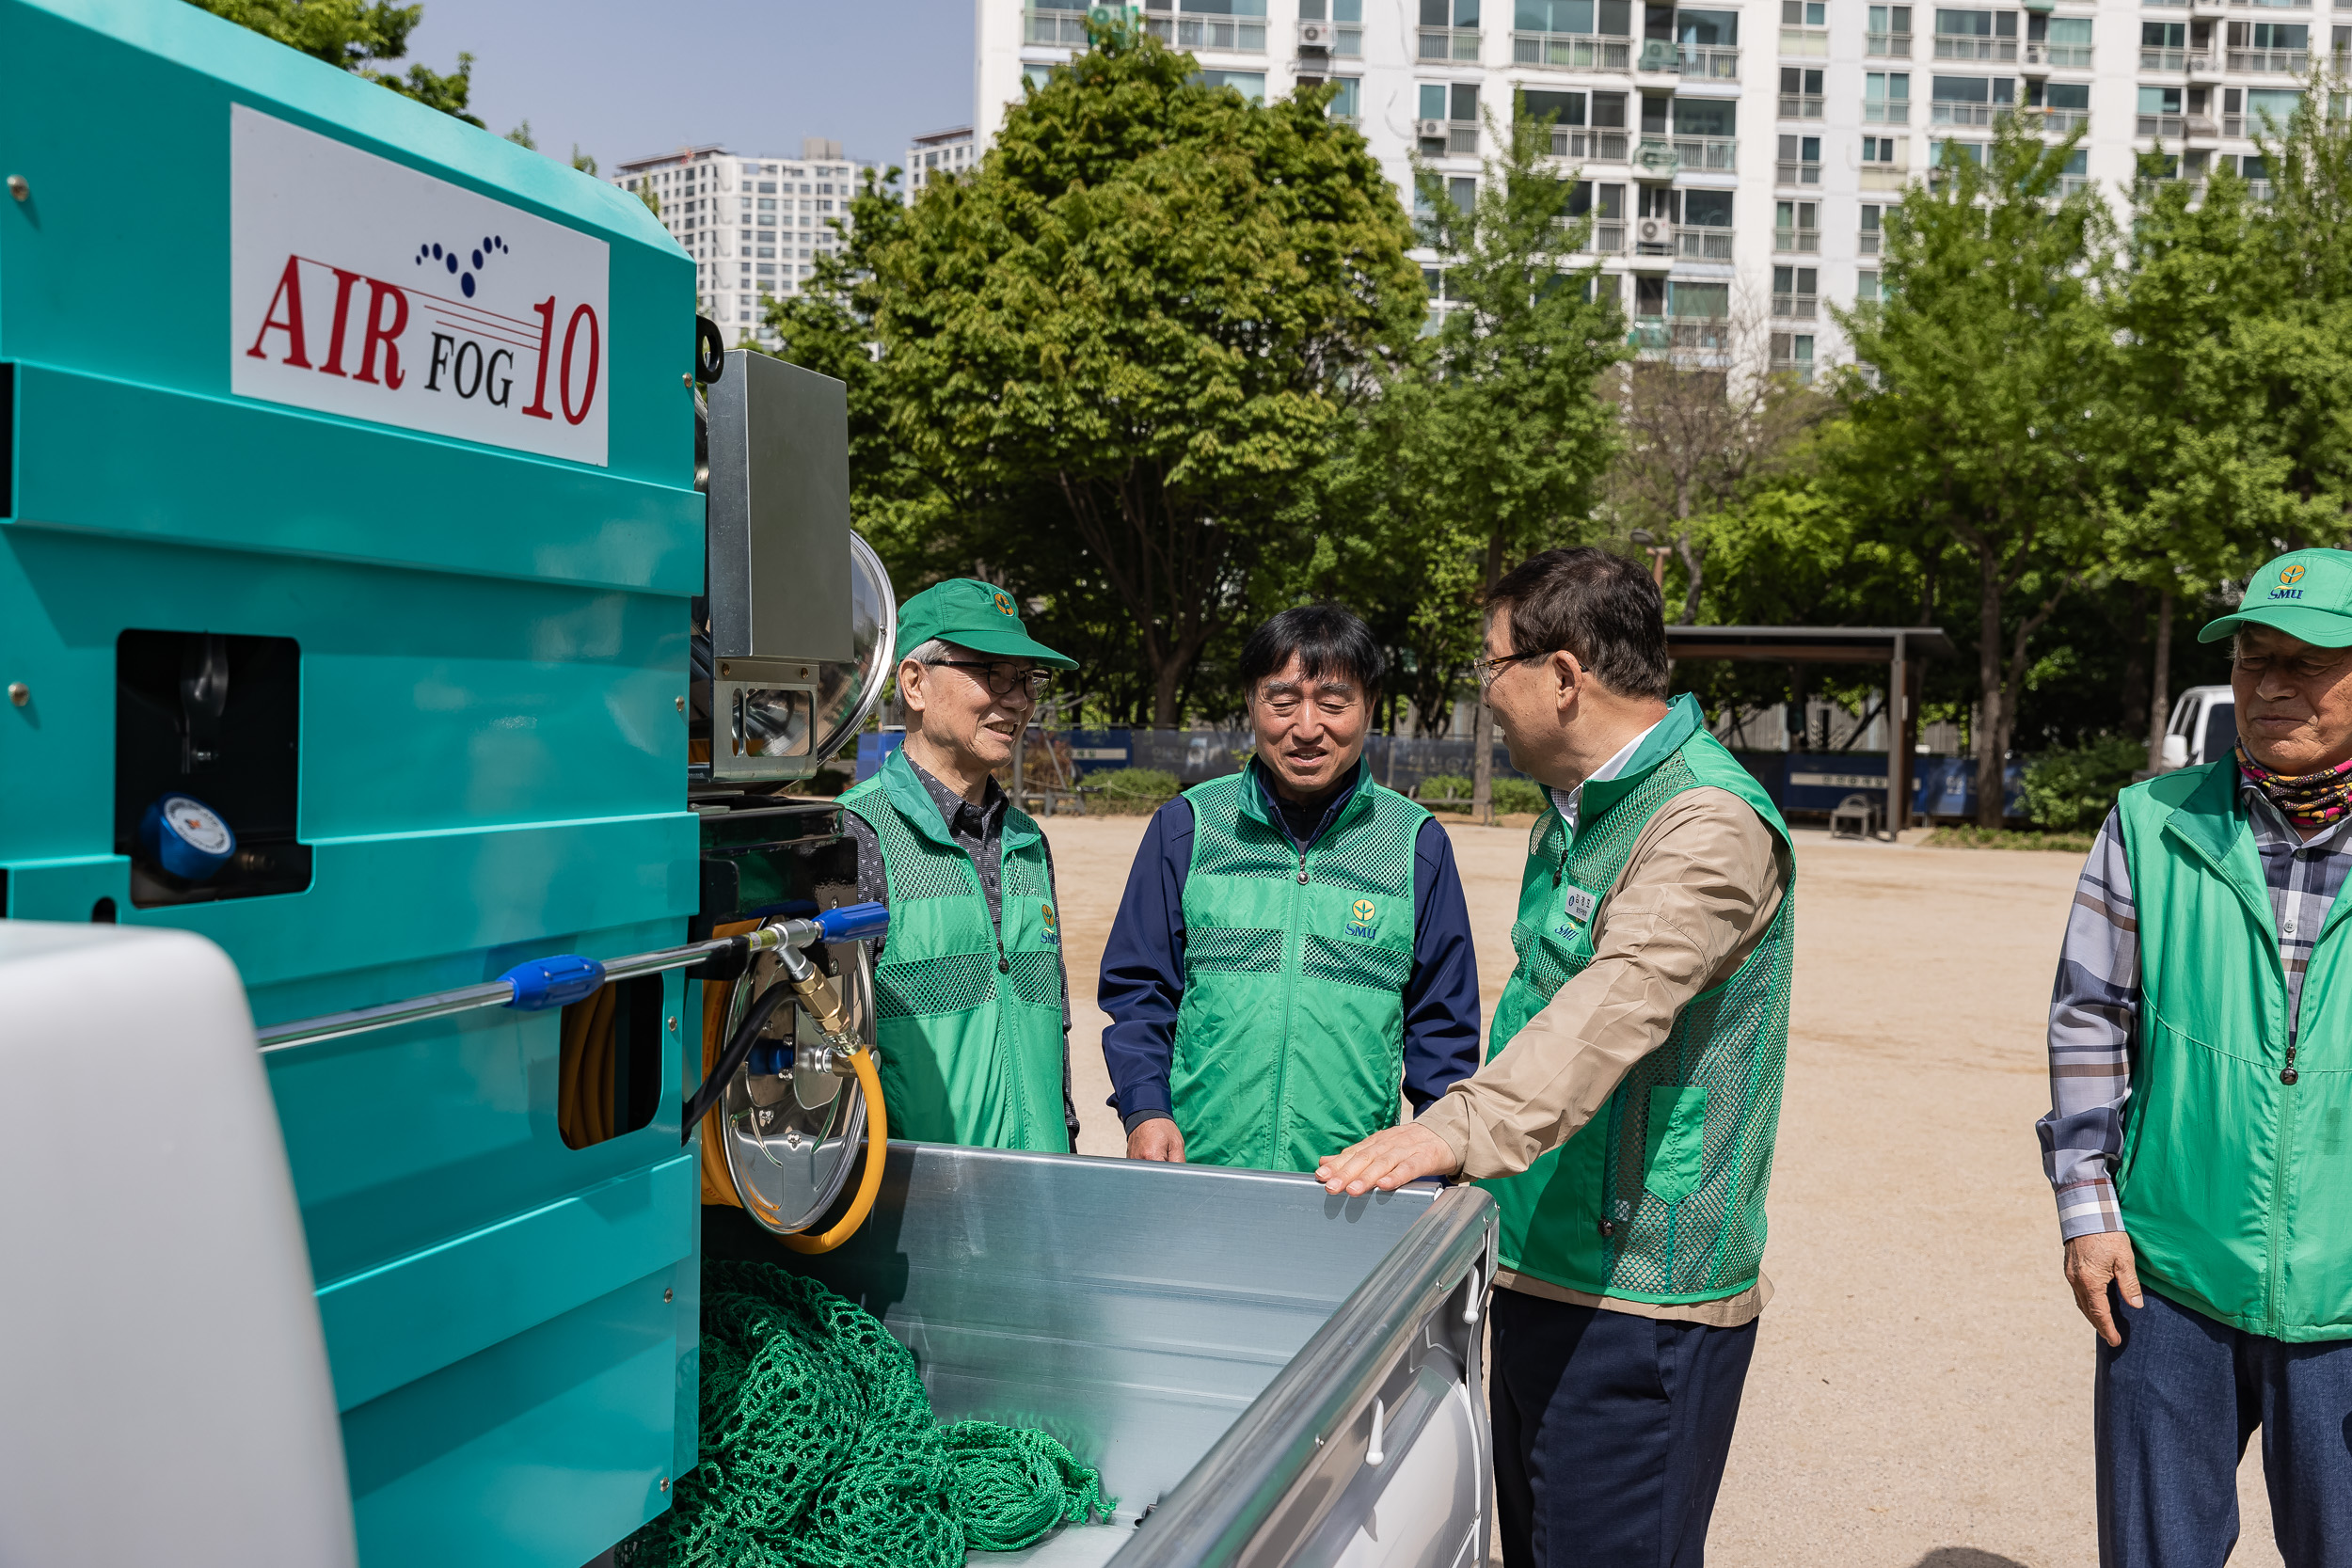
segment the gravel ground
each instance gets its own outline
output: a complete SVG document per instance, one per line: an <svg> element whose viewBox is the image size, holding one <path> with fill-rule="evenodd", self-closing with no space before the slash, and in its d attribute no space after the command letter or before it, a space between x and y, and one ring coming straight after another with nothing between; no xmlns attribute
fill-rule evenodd
<svg viewBox="0 0 2352 1568"><path fill-rule="evenodd" d="M1812 831L1799 833L1799 959L1766 1270L1773 1284L1709 1546L1724 1568L2084 1568L2096 1562L2089 1402L2092 1341L2060 1279L2052 1201L2041 1176L2032 1123L2047 1105L2041 1030L2076 863L2073 856L1836 843ZM1073 997L1081 1153L1114 1154L1124 1149L1097 1043L1104 1019L1093 1006L1097 964L1144 818L1050 818ZM1470 899L1486 1004L1490 1010L1511 966L1508 935L1526 844L1523 831L1450 825ZM2239 1475L2244 1534L2235 1563L2277 1565L2257 1457Z"/></svg>

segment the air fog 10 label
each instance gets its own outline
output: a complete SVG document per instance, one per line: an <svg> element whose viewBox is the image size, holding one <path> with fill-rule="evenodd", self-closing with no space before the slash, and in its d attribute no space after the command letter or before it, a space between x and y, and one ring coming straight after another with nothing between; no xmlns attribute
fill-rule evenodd
<svg viewBox="0 0 2352 1568"><path fill-rule="evenodd" d="M231 107L231 390L237 395L590 464L607 464L609 247L604 241L238 104Z"/></svg>

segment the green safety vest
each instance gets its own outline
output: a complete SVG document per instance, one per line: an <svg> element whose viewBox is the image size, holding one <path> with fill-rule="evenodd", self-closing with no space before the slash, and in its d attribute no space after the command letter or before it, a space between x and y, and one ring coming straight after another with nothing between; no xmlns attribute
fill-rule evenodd
<svg viewBox="0 0 2352 1568"><path fill-rule="evenodd" d="M1300 1172L1397 1119L1402 1079L1403 998L1414 955L1414 841L1429 813L1361 773L1354 791L1329 826L1302 852L1269 813L1252 769L1188 790L1196 826L1183 905L1185 932L1184 988L1173 1043L1170 1090L1189 1162Z"/></svg>
<svg viewBox="0 0 2352 1568"><path fill-rule="evenodd" d="M1634 1064L1599 1115L1520 1175L1481 1182L1500 1203L1502 1266L1567 1290L1654 1304L1687 1304L1737 1294L1756 1285L1766 1238L1765 1208L1786 1060L1794 901L1791 884L1769 927L1734 976L1686 1004L1661 1045ZM1490 1061L1594 957L1591 933L1645 826L1666 802L1685 790L1717 786L1740 797L1788 847L1788 829L1768 796L1735 758L1705 731L1695 701L1680 697L1617 778L1584 784L1573 843L1558 812L1549 807L1534 830L1513 938L1518 962L1498 1004L1488 1052Z"/></svg>
<svg viewBox="0 0 2352 1568"><path fill-rule="evenodd" d="M891 923L875 974L878 1064L891 1136L912 1140L1069 1153L1062 1090L1064 1051L1058 920L1041 835L1032 818L1008 805L1000 840L1001 942L972 859L952 838L935 803L902 752L893 751L877 775L843 793L839 804L874 829L882 848Z"/></svg>
<svg viewBox="0 0 2352 1568"><path fill-rule="evenodd" d="M2289 1065L2287 993L2271 895L2239 799L2233 758L2163 775L2122 791L2117 808L2138 923L2140 1009L2116 1192L2141 1280L2180 1304L2248 1333L2296 1342L2352 1338L2352 996L2344 927L2352 898L2338 898L2319 933L2303 980L2291 1085L2280 1079Z"/></svg>

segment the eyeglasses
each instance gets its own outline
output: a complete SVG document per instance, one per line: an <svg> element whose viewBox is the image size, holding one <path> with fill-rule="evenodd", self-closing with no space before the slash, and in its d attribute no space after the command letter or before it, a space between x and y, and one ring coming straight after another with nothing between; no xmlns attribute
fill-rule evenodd
<svg viewBox="0 0 2352 1568"><path fill-rule="evenodd" d="M1024 686L1032 701L1038 698L1048 689L1053 678L1053 672L1044 669L1027 668L1008 662L1000 663L944 659L930 661L933 666L954 668L974 672L993 694L1001 697L1009 696Z"/></svg>
<svg viewBox="0 0 2352 1568"><path fill-rule="evenodd" d="M1548 657L1550 650L1536 652L1525 652L1478 657L1472 661L1472 667L1482 689L1488 688L1502 669L1515 662Z"/></svg>

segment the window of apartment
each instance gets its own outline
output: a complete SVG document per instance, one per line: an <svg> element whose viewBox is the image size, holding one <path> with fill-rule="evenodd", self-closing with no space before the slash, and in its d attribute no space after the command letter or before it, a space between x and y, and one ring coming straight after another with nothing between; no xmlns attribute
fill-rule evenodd
<svg viewBox="0 0 2352 1568"><path fill-rule="evenodd" d="M1732 137L1736 135L1737 100L1688 97L1677 97L1672 100L1674 131L1679 136Z"/></svg>
<svg viewBox="0 0 2352 1568"><path fill-rule="evenodd" d="M1984 161L1984 144L1972 142L1949 141L1931 138L1928 149L1931 166L1941 167L1946 165L1947 149L1955 158L1981 166Z"/></svg>
<svg viewBox="0 0 2352 1568"><path fill-rule="evenodd" d="M1905 6L1870 6L1867 11L1866 55L1870 56L1907 58L1911 56L1912 8Z"/></svg>
<svg viewBox="0 0 2352 1568"><path fill-rule="evenodd" d="M1617 221L1623 218L1625 186L1620 183L1597 183L1590 181L1578 181L1572 189L1568 213L1571 219L1590 214L1601 220Z"/></svg>
<svg viewBox="0 0 2352 1568"><path fill-rule="evenodd" d="M1819 252L1819 202L1783 200L1775 203L1774 249L1787 252L1814 253Z"/></svg>
<svg viewBox="0 0 2352 1568"><path fill-rule="evenodd" d="M1857 273L1855 298L1857 305L1878 304L1882 301L1881 275L1877 271L1864 270Z"/></svg>
<svg viewBox="0 0 2352 1568"><path fill-rule="evenodd" d="M1677 317L1714 320L1727 319L1729 313L1729 284L1718 282L1693 282L1668 278L1666 290L1668 313Z"/></svg>
<svg viewBox="0 0 2352 1568"><path fill-rule="evenodd" d="M1335 90L1326 111L1330 118L1353 120L1360 117L1360 79L1352 77L1333 77L1328 83Z"/></svg>
<svg viewBox="0 0 2352 1568"><path fill-rule="evenodd" d="M1733 225L1733 191L1714 189L1692 189L1684 193L1682 223L1690 226L1728 229Z"/></svg>
<svg viewBox="0 0 2352 1568"><path fill-rule="evenodd" d="M1729 48L1738 45L1739 12L1730 10L1677 9L1674 13L1675 37L1685 47L1702 48Z"/></svg>
<svg viewBox="0 0 2352 1568"><path fill-rule="evenodd" d="M1824 71L1820 69L1783 67L1779 72L1780 81L1779 112L1781 118L1821 119L1824 111L1823 84Z"/></svg>
<svg viewBox="0 0 2352 1568"><path fill-rule="evenodd" d="M1620 92L1596 92L1591 95L1592 126L1601 129L1624 129L1627 125L1627 94Z"/></svg>
<svg viewBox="0 0 2352 1568"><path fill-rule="evenodd" d="M1424 26L1475 28L1480 24L1480 0L1420 0L1420 24ZM1192 8L1196 0L1185 0L1187 8ZM1256 2L1263 8L1263 0Z"/></svg>
<svg viewBox="0 0 2352 1568"><path fill-rule="evenodd" d="M1629 37L1631 33L1630 0L1516 0L1514 24L1518 32Z"/></svg>
<svg viewBox="0 0 2352 1568"><path fill-rule="evenodd" d="M2282 135L2289 126L2301 97L2300 91L2291 89L2248 89L2246 93L2246 112L2249 135L2267 119L2269 135Z"/></svg>
<svg viewBox="0 0 2352 1568"><path fill-rule="evenodd" d="M1818 268L1776 265L1772 270L1773 277L1772 313L1775 318L1809 320L1815 319L1818 307Z"/></svg>
<svg viewBox="0 0 2352 1568"><path fill-rule="evenodd" d="M1467 214L1474 211L1477 194L1477 182L1475 178L1455 177L1448 180L1447 184L1449 198L1459 213Z"/></svg>
<svg viewBox="0 0 2352 1568"><path fill-rule="evenodd" d="M1299 0L1299 14L1302 20L1327 20L1340 23L1360 23L1362 19L1362 0Z"/></svg>
<svg viewBox="0 0 2352 1568"><path fill-rule="evenodd" d="M1908 122L1908 111L1910 76L1908 72L1865 72L1865 120L1868 123L1904 124Z"/></svg>
<svg viewBox="0 0 2352 1568"><path fill-rule="evenodd" d="M1605 301L1612 306L1619 306L1621 302L1621 278L1616 274L1600 274L1589 278L1585 296L1588 302Z"/></svg>
<svg viewBox="0 0 2352 1568"><path fill-rule="evenodd" d="M1823 0L1783 0L1781 8L1781 22L1787 26L1820 27L1826 25L1826 5Z"/></svg>
<svg viewBox="0 0 2352 1568"><path fill-rule="evenodd" d="M2082 83L2046 82L2036 80L2028 83L2027 106L2059 111L2088 113L2090 86Z"/></svg>
<svg viewBox="0 0 2352 1568"><path fill-rule="evenodd" d="M2016 37L2016 12L1938 8L1935 12L1935 30L1941 37Z"/></svg>
<svg viewBox="0 0 2352 1568"><path fill-rule="evenodd" d="M1866 164L1891 165L1899 162L1899 149L1901 137L1866 135L1862 139L1861 161Z"/></svg>
<svg viewBox="0 0 2352 1568"><path fill-rule="evenodd" d="M2301 24L2232 22L2228 25L2227 46L2236 49L2307 51L2309 40L2309 25Z"/></svg>
<svg viewBox="0 0 2352 1568"><path fill-rule="evenodd" d="M1429 119L1449 119L1458 122L1475 123L1478 119L1478 87L1474 84L1424 84L1419 88L1420 118Z"/></svg>
<svg viewBox="0 0 2352 1568"><path fill-rule="evenodd" d="M1041 89L1048 84L1054 67L1051 63L1025 62L1023 68L1024 84L1028 87Z"/></svg>
<svg viewBox="0 0 2352 1568"><path fill-rule="evenodd" d="M1817 136L1782 135L1778 139L1776 179L1780 184L1819 184L1820 181L1820 138Z"/></svg>
<svg viewBox="0 0 2352 1568"><path fill-rule="evenodd" d="M759 172L759 165L747 163L739 166L739 171L742 176L749 177L756 176Z"/></svg>
<svg viewBox="0 0 2352 1568"><path fill-rule="evenodd" d="M2137 112L2141 115L2155 115L2177 116L2183 112L2183 88L2141 86L2137 90Z"/></svg>
<svg viewBox="0 0 2352 1568"><path fill-rule="evenodd" d="M1265 72L1254 72L1205 70L1196 72L1192 79L1199 84L1211 87L1232 87L1250 103L1263 104L1264 99Z"/></svg>
<svg viewBox="0 0 2352 1568"><path fill-rule="evenodd" d="M1519 95L1519 113L1521 119L1534 121L1549 120L1554 127L1580 127L1586 124L1587 96L1584 92L1523 89Z"/></svg>

